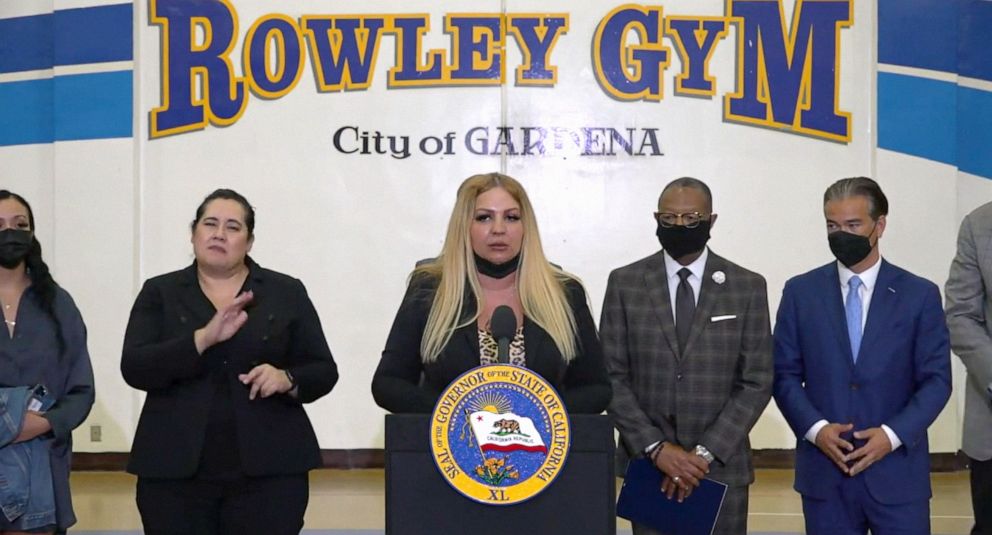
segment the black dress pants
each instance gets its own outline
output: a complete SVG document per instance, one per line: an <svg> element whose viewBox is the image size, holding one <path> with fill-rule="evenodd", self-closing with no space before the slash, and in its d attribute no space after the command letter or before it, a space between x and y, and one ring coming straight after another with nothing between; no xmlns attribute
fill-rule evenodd
<svg viewBox="0 0 992 535"><path fill-rule="evenodd" d="M992 460L981 461L970 459L970 477L971 491L975 523L970 535L992 535Z"/></svg>
<svg viewBox="0 0 992 535"><path fill-rule="evenodd" d="M136 500L146 535L298 535L302 528L309 495L308 473L281 476L249 477L218 481L198 479L183 479L179 480L138 478Z"/></svg>

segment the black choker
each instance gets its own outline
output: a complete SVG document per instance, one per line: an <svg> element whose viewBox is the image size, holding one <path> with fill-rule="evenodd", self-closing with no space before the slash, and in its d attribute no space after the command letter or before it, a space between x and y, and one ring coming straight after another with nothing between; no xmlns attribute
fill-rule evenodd
<svg viewBox="0 0 992 535"><path fill-rule="evenodd" d="M496 264L485 259L476 254L474 256L478 272L491 278L500 279L504 278L517 270L520 256L519 253L515 257L501 264Z"/></svg>

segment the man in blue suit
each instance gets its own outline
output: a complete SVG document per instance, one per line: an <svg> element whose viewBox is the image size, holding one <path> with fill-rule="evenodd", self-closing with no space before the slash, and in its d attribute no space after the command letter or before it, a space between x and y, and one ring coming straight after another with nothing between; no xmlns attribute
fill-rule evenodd
<svg viewBox="0 0 992 535"><path fill-rule="evenodd" d="M775 400L797 437L795 489L802 495L807 534L928 534L930 486L927 430L947 402L951 389L949 339L937 285L882 260L878 246L885 229L888 201L876 182L867 177L842 179L825 190L824 207L830 249L838 260L787 281L774 328Z"/></svg>

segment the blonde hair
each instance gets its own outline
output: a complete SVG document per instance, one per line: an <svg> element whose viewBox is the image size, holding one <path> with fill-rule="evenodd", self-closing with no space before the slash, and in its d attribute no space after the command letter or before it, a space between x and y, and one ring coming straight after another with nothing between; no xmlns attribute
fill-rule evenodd
<svg viewBox="0 0 992 535"><path fill-rule="evenodd" d="M438 279L438 285L424 331L420 349L424 362L434 362L450 339L455 330L477 321L481 307L482 294L470 237L470 228L474 218L476 199L481 194L494 188L502 188L514 198L520 207L523 235L516 284L525 316L546 331L554 341L565 362L571 361L578 352L576 322L568 301L564 284L567 280L576 278L549 263L544 254L533 208L521 184L511 177L496 172L471 176L460 185L440 255L430 262L418 267L411 276L428 275ZM463 314L466 281L478 304L473 315L459 323Z"/></svg>

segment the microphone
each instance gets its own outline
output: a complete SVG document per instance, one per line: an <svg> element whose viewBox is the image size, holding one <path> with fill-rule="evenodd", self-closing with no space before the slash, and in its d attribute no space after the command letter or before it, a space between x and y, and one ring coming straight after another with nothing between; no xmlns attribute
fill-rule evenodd
<svg viewBox="0 0 992 535"><path fill-rule="evenodd" d="M497 340L498 347L497 362L501 364L505 364L509 363L509 348L510 342L513 338L517 329L517 321L514 312L509 306L501 305L494 310L490 321L490 326L493 337Z"/></svg>

